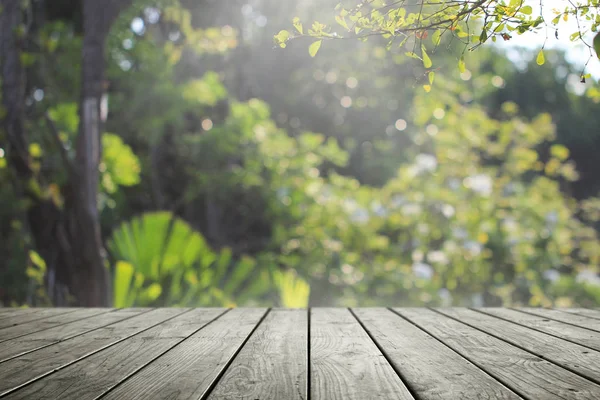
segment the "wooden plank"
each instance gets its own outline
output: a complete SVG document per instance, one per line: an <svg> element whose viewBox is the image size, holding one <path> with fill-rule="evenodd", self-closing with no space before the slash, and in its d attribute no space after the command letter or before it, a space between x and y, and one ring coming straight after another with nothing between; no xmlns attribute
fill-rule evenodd
<svg viewBox="0 0 600 400"><path fill-rule="evenodd" d="M477 310L486 314L507 320L527 327L545 333L600 351L600 332L595 332L591 330L557 321L546 317L503 308L483 308Z"/></svg>
<svg viewBox="0 0 600 400"><path fill-rule="evenodd" d="M272 399L301 400L307 398L308 351L307 353L308 335L307 311L298 309L294 310L275 309L271 311L253 334L229 367L207 399L213 400L222 399Z"/></svg>
<svg viewBox="0 0 600 400"><path fill-rule="evenodd" d="M600 318L600 308L579 308L573 307L575 308L556 308L556 310L567 312L575 314L578 314L587 316L591 318Z"/></svg>
<svg viewBox="0 0 600 400"><path fill-rule="evenodd" d="M595 382L600 384L600 353L585 347L509 322L471 310L463 308L452 308L450 309L438 309L439 312L459 320L491 335L508 342L538 356L579 374Z"/></svg>
<svg viewBox="0 0 600 400"><path fill-rule="evenodd" d="M109 347L188 311L188 309L174 309L164 308L146 312L136 309L124 310L108 314L112 316L122 316L122 320L114 320L113 323L79 336L56 343L50 346L0 364L0 394L5 394L24 384L35 380L93 354Z"/></svg>
<svg viewBox="0 0 600 400"><path fill-rule="evenodd" d="M573 308L559 308L554 310L561 311L567 313L574 314L590 318L596 319L600 319L600 310L595 309Z"/></svg>
<svg viewBox="0 0 600 400"><path fill-rule="evenodd" d="M108 348L83 359L32 383L6 396L7 399L34 399L41 400L45 399L78 400L95 399L146 366L155 359L187 338L224 313L227 309L195 309L175 317L143 332L135 335Z"/></svg>
<svg viewBox="0 0 600 400"><path fill-rule="evenodd" d="M18 307L7 307L3 308L0 308L0 319L16 315L17 314L21 314L23 315L35 312L44 308L19 307Z"/></svg>
<svg viewBox="0 0 600 400"><path fill-rule="evenodd" d="M167 399L171 400L184 399L200 399L211 387L264 316L267 309L245 308L231 310L213 323L191 336L101 398L105 400L114 399L132 400L137 399Z"/></svg>
<svg viewBox="0 0 600 400"><path fill-rule="evenodd" d="M0 319L0 329L11 327L36 321L39 320L75 311L75 308L39 308L37 309L32 309L29 311L18 311L10 316Z"/></svg>
<svg viewBox="0 0 600 400"><path fill-rule="evenodd" d="M389 360L402 377L405 383L419 399L446 399L450 400L483 398L490 399L517 399L521 398L498 381L436 339L414 325L385 308L361 308L352 310Z"/></svg>
<svg viewBox="0 0 600 400"><path fill-rule="evenodd" d="M13 358L48 346L58 342L63 341L121 320L126 317L122 316L122 311L113 310L112 312L106 312L102 309L89 309L90 312L98 312L99 314L89 318L84 319L64 325L58 326L45 330L5 341L0 344L0 364Z"/></svg>
<svg viewBox="0 0 600 400"><path fill-rule="evenodd" d="M0 308L0 320L7 317L13 316L16 314L25 314L30 313L37 310L38 309L32 308L28 308L6 307L2 307L4 308Z"/></svg>
<svg viewBox="0 0 600 400"><path fill-rule="evenodd" d="M349 400L388 399L414 399L400 378L349 310L341 308L311 308L310 327L311 387L310 398L314 400L329 400L342 399Z"/></svg>
<svg viewBox="0 0 600 400"><path fill-rule="evenodd" d="M597 399L600 394L600 386L580 376L518 348L510 344L462 323L429 310L421 308L400 308L394 310L432 335L522 396L531 399ZM477 396L472 398L482 398Z"/></svg>
<svg viewBox="0 0 600 400"><path fill-rule="evenodd" d="M600 319L594 319L583 314L566 312L561 310L552 309L532 308L524 307L526 308L518 308L517 310L525 313L534 314L539 316L577 326L595 331L600 332Z"/></svg>
<svg viewBox="0 0 600 400"><path fill-rule="evenodd" d="M39 320L29 323L10 327L0 330L0 342L45 330L57 326L63 325L104 313L109 312L104 309L89 309L83 308L72 312Z"/></svg>

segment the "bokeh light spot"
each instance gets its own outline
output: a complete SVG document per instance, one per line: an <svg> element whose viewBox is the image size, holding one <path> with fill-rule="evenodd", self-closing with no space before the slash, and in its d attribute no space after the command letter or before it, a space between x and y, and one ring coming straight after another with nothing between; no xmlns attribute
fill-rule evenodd
<svg viewBox="0 0 600 400"><path fill-rule="evenodd" d="M352 103L352 100L350 96L343 96L340 100L340 105L341 103L342 107L347 108L351 107Z"/></svg>
<svg viewBox="0 0 600 400"><path fill-rule="evenodd" d="M348 77L346 81L346 85L347 87L352 89L357 87L358 83L358 80L354 77Z"/></svg>
<svg viewBox="0 0 600 400"><path fill-rule="evenodd" d="M407 127L407 122L403 119L398 119L395 123L395 127L398 131L402 131L406 129Z"/></svg>
<svg viewBox="0 0 600 400"><path fill-rule="evenodd" d="M213 127L213 123L211 119L207 118L203 120L201 124L203 130L208 131L212 129Z"/></svg>

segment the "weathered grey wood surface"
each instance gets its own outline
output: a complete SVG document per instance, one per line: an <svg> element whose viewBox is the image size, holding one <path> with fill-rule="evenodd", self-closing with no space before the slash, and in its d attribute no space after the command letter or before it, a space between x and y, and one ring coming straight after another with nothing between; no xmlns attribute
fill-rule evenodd
<svg viewBox="0 0 600 400"><path fill-rule="evenodd" d="M412 399L411 395L398 375L349 310L341 308L311 309L310 347L311 351L311 399L327 400L346 399L358 400L383 399Z"/></svg>
<svg viewBox="0 0 600 400"><path fill-rule="evenodd" d="M593 399L600 393L600 386L555 364L551 363L506 342L458 321L443 316L430 310L414 309L394 309L399 313L467 359L520 395L529 399Z"/></svg>
<svg viewBox="0 0 600 400"><path fill-rule="evenodd" d="M355 313L373 339L378 344L399 373L409 384L414 393L420 398L427 399L485 398L506 399L520 399L517 395L501 383L435 338L404 318L397 318L392 311L384 309L354 309Z"/></svg>
<svg viewBox="0 0 600 400"><path fill-rule="evenodd" d="M307 399L308 343L308 316L306 310L285 310L277 309L271 311L253 334L221 378L210 395L209 399L253 398L260 399Z"/></svg>
<svg viewBox="0 0 600 400"><path fill-rule="evenodd" d="M245 308L228 310L215 308L183 309L71 309L0 309L0 399L195 399L298 400L361 399L600 399L600 311L588 309L487 308L483 309L450 308L440 309L410 308L317 308L296 310Z"/></svg>

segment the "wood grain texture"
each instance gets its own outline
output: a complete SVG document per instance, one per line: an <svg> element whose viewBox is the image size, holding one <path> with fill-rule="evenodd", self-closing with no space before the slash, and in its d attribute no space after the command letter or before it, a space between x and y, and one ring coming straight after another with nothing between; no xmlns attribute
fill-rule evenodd
<svg viewBox="0 0 600 400"><path fill-rule="evenodd" d="M39 308L35 309L31 309L25 312L19 312L11 313L0 320L0 329L3 329L29 323L43 319L75 311L75 308ZM106 309L104 310L108 311L111 309Z"/></svg>
<svg viewBox="0 0 600 400"><path fill-rule="evenodd" d="M502 318L538 331L550 334L591 348L600 352L600 332L595 332L591 330L550 319L546 317L517 311L503 308L484 308L477 311L496 317Z"/></svg>
<svg viewBox="0 0 600 400"><path fill-rule="evenodd" d="M100 309L90 309L90 311L96 310L99 314L89 318L83 319L64 325L57 326L38 332L8 340L0 343L0 363L5 362L15 357L40 349L58 342L63 341L112 323L122 319L117 310L113 310L110 312L105 312Z"/></svg>
<svg viewBox="0 0 600 400"><path fill-rule="evenodd" d="M565 310L552 309L532 308L524 307L517 310L541 316L551 319L579 326L587 329L591 329L597 332L600 332L600 317L598 320L584 311L595 311L593 310L584 310L580 309L575 312L568 312Z"/></svg>
<svg viewBox="0 0 600 400"><path fill-rule="evenodd" d="M462 308L438 309L441 314L450 316L496 337L519 347L542 358L582 375L600 384L600 352L527 328L519 325L501 320L472 310Z"/></svg>
<svg viewBox="0 0 600 400"><path fill-rule="evenodd" d="M105 400L166 399L172 400L183 399L200 399L207 391L260 321L267 311L266 309L244 308L246 309L233 309L215 321L188 338L117 387L101 399Z"/></svg>
<svg viewBox="0 0 600 400"><path fill-rule="evenodd" d="M5 393L18 386L52 372L108 346L112 345L124 339L180 314L187 310L175 309L158 309L145 313L134 309L120 311L108 314L114 317L119 317L123 320L114 320L113 323L76 337L56 343L44 348L0 364L0 393ZM4 345L9 342L5 342L0 345L0 351Z"/></svg>
<svg viewBox="0 0 600 400"><path fill-rule="evenodd" d="M411 399L568 399L600 399L600 332L595 310L511 309L393 309L374 308L368 309L319 308L308 310L225 309L58 309L53 312L41 309L0 309L0 321L17 320L0 330L0 399L85 399L169 399L217 400L228 399L264 400Z"/></svg>
<svg viewBox="0 0 600 400"><path fill-rule="evenodd" d="M579 315L589 317L589 318L600 319L600 309L594 309L574 308L557 308L556 310Z"/></svg>
<svg viewBox="0 0 600 400"><path fill-rule="evenodd" d="M308 356L307 347L308 339L307 310L294 310L274 309L267 316L251 337L222 377L208 398L212 400L237 399L249 399L274 400L283 399L290 400L307 398L307 366Z"/></svg>
<svg viewBox="0 0 600 400"><path fill-rule="evenodd" d="M311 359L311 390L310 399L315 400L329 400L414 399L400 378L349 310L341 308L312 308L311 313L310 349Z"/></svg>
<svg viewBox="0 0 600 400"><path fill-rule="evenodd" d="M521 398L498 381L421 329L390 311L383 308L363 308L352 310L403 378L406 384L419 399L446 399L450 400L483 398L490 399L517 399Z"/></svg>
<svg viewBox="0 0 600 400"><path fill-rule="evenodd" d="M552 363L542 359L501 340L456 321L426 309L418 308L416 309L394 309L399 313L435 337L519 394L528 399L596 399L600 394L600 386L593 383Z"/></svg>
<svg viewBox="0 0 600 400"><path fill-rule="evenodd" d="M130 337L123 341L83 359L57 372L35 382L7 396L6 399L31 399L92 400L97 398L119 383L147 365L162 354L224 313L227 309L197 309L181 314L154 327Z"/></svg>
<svg viewBox="0 0 600 400"><path fill-rule="evenodd" d="M78 310L64 314L50 317L24 324L13 326L0 330L0 342L38 332L54 327L71 323L80 320L108 312L106 310L98 309L78 309Z"/></svg>
<svg viewBox="0 0 600 400"><path fill-rule="evenodd" d="M13 316L17 314L24 315L31 313L38 310L37 308L29 308L3 307L5 308L0 308L0 320Z"/></svg>

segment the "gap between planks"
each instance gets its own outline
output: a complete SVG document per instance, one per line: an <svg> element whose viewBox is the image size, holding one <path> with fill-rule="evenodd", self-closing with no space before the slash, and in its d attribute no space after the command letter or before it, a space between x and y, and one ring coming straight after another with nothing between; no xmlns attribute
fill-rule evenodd
<svg viewBox="0 0 600 400"><path fill-rule="evenodd" d="M48 330L54 328L76 323L80 321L112 312L119 311L115 309L107 311L106 310L81 308L72 312L49 317L23 324L9 327L0 330L0 343L10 340L19 338Z"/></svg>
<svg viewBox="0 0 600 400"><path fill-rule="evenodd" d="M49 370L16 385L10 388L5 388L0 394L0 398L7 396L18 391L23 388L47 377L61 370L104 350L157 326L176 317L191 311L190 309L155 309L146 312L142 312L104 326L73 338L54 343L53 344L57 346L63 345L68 346L73 345L68 340L76 340L86 335L93 334L97 331L106 330L107 328L109 334L115 334L111 328L112 324L117 326L126 325L121 328L127 332L127 329L133 330L133 333L127 333L122 337L113 341L108 340L106 344L87 350L85 349L86 343L83 344L83 354L59 365L52 366ZM146 316L151 314L149 326L141 328L132 327L128 328L127 325L133 322L135 325L135 320ZM37 349L44 352L47 348L52 353L52 345L48 345L43 349ZM20 360L21 356L17 356L19 357L7 362L9 363ZM152 317L158 313L157 319L152 322ZM164 312L168 313L165 317L160 315Z"/></svg>
<svg viewBox="0 0 600 400"><path fill-rule="evenodd" d="M535 315L570 325L590 330L595 332L600 333L600 319L596 319L583 314L570 313L558 310L552 309L521 308L520 308L515 308L514 310L524 313Z"/></svg>
<svg viewBox="0 0 600 400"><path fill-rule="evenodd" d="M205 399L210 393L228 367L267 315L270 310L265 308L239 309L232 310L197 332L187 337L180 343L136 373L98 397L104 399L140 399L155 398L186 399L190 398ZM161 379L157 380L158 375Z"/></svg>
<svg viewBox="0 0 600 400"><path fill-rule="evenodd" d="M19 310L14 313L8 312L7 315L2 315L0 319L0 332L4 329L27 324L44 319L67 314L77 311L77 308L39 308L35 309L27 309L24 311ZM110 308L102 309L107 312L113 310Z"/></svg>
<svg viewBox="0 0 600 400"><path fill-rule="evenodd" d="M166 320L163 315L162 320L146 329L122 341L79 360L64 368L52 375L50 380L39 380L8 399L28 399L34 396L39 399L52 399L59 398L67 400L87 400L100 398L121 383L146 367L187 338L210 324L230 310L218 308L208 310L198 308L179 313Z"/></svg>
<svg viewBox="0 0 600 400"><path fill-rule="evenodd" d="M543 315L521 312L519 310L503 308L482 308L484 309L471 308L473 311L490 316L554 337L581 346L588 348L594 351L600 351L600 335L594 335L594 330L552 319Z"/></svg>
<svg viewBox="0 0 600 400"><path fill-rule="evenodd" d="M502 330L494 329L488 325L494 321L503 321L501 319L465 308L449 308L445 309L431 309L431 310L505 342L568 371L596 384L600 385L600 353L556 337L513 323L504 326ZM475 321L470 313L484 317ZM556 352L548 353L549 349ZM547 337L553 339L548 341ZM546 343L541 346L542 341Z"/></svg>
<svg viewBox="0 0 600 400"><path fill-rule="evenodd" d="M267 309L224 364L219 365L219 369L199 398L203 400L207 399L221 382L223 377L264 322L271 309ZM541 358L555 366L575 374L591 382L590 378L568 368L561 364L546 358L545 356L514 343L514 341L496 335L473 324L464 321L459 317L448 315L433 308L431 311L451 320L455 321L492 338L503 342L507 345ZM392 358L369 330L354 310L349 308L347 310L369 339L378 350L400 380L408 389L414 399L424 398L411 388L410 380L403 376L402 371L396 367ZM217 320L228 311L225 311L158 355L135 370L95 398L111 397L110 394L130 379L162 357L198 332ZM419 325L392 309L386 309L397 318L409 324L441 344L450 351L474 366L489 376L501 386L511 389L511 387L458 351ZM150 329L189 312L188 310L129 336L87 354L31 381L0 395L2 397L34 382L42 383L44 378L71 365L74 369L74 364ZM307 336L306 341L306 356L307 360L306 375L306 399L310 400L312 393L311 383L312 379L311 352L311 308L308 307L306 321ZM581 344L520 323L475 309L472 309L473 313L482 314L499 321L505 321L538 334L547 335L576 345L583 346ZM547 318L545 316L537 315L516 309L514 312L519 312L525 315ZM586 328L573 324L568 324L581 329ZM559 323L569 323L555 320Z"/></svg>
<svg viewBox="0 0 600 400"><path fill-rule="evenodd" d="M453 318L430 309L405 308L394 310L442 341L524 398L531 399L597 399L600 395L600 386L584 378L565 369L561 366L543 359L512 344L474 327L457 318Z"/></svg>

